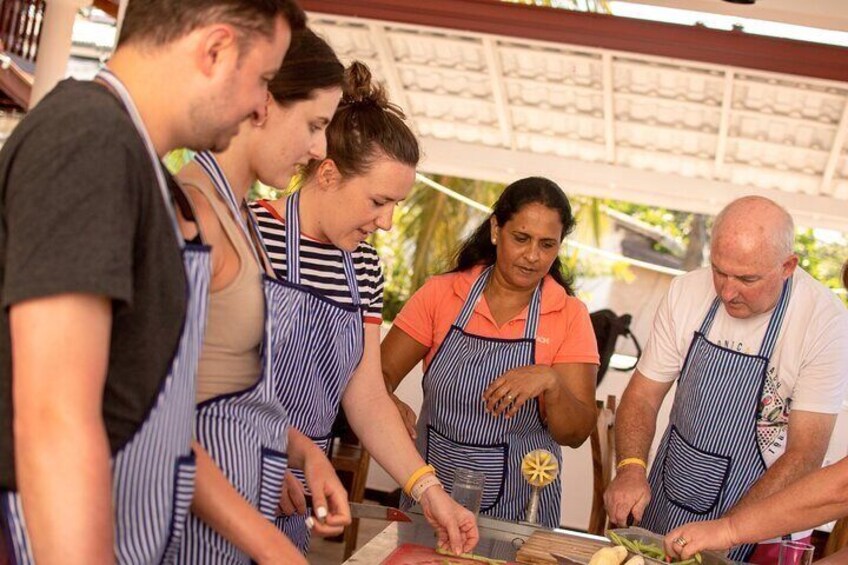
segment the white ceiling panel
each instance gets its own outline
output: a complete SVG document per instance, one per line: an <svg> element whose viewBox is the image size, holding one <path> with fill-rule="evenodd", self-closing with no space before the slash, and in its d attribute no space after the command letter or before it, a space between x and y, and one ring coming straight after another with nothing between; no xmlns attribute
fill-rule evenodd
<svg viewBox="0 0 848 565"><path fill-rule="evenodd" d="M784 203L813 227L828 227L848 231L848 212L848 83L624 52L315 13L310 24L330 42L344 60L363 59L389 88L391 97L404 108L421 140L425 156L421 170L491 180L511 180L524 175L548 174L573 191L695 211L715 211L733 197L751 193L764 194ZM640 180L652 186L637 186Z"/></svg>

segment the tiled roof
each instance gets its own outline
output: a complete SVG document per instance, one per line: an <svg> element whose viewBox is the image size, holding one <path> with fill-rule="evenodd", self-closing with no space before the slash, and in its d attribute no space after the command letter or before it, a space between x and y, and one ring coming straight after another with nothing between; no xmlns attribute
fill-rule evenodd
<svg viewBox="0 0 848 565"><path fill-rule="evenodd" d="M330 42L344 60L361 59L386 83L393 99L405 109L421 139L425 157L421 169L427 172L504 181L535 174L553 177L568 191L712 214L737 195L756 193L772 197L791 209L800 225L848 230L848 83L733 66L594 47L313 12L309 23Z"/></svg>

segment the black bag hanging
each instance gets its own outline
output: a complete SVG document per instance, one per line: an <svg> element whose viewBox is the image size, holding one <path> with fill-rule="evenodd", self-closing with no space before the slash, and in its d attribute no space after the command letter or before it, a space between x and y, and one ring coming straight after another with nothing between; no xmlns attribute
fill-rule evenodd
<svg viewBox="0 0 848 565"><path fill-rule="evenodd" d="M608 369L611 358L615 351L616 341L619 336L629 337L633 342L637 352L636 361L631 367L620 369L626 371L634 369L641 354L641 346L629 329L632 318L629 314L619 316L609 309L604 309L589 314L597 342L600 359L600 364L597 376L597 384L600 384Z"/></svg>

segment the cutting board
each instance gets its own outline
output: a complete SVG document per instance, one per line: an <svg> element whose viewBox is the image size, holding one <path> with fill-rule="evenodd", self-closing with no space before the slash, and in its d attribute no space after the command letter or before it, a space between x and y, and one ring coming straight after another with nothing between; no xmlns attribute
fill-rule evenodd
<svg viewBox="0 0 848 565"><path fill-rule="evenodd" d="M485 561L463 558L447 555L437 553L434 548L424 546L415 544L405 543L400 546L394 551L383 561L381 565L482 565L486 563ZM506 565L518 565L514 563L506 563Z"/></svg>
<svg viewBox="0 0 848 565"><path fill-rule="evenodd" d="M557 565L557 560L550 554L552 552L584 562L588 562L592 555L600 548L610 546L609 542L599 541L550 532L537 531L533 533L518 551L516 559L520 564L533 565Z"/></svg>

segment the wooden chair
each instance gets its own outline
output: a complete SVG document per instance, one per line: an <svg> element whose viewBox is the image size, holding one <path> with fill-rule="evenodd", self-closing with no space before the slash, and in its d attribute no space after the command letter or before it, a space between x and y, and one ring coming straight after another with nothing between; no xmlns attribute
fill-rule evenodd
<svg viewBox="0 0 848 565"><path fill-rule="evenodd" d="M616 399L615 395L609 395L605 404L601 401L597 401L598 411L598 418L597 425L590 436L592 455L593 479L593 493L592 506L587 531L592 534L603 535L607 525L607 516L604 504L603 495L612 478L612 470L615 462L614 437L614 426L616 406Z"/></svg>
<svg viewBox="0 0 848 565"><path fill-rule="evenodd" d="M848 517L843 517L836 522L831 532L828 536L824 551L824 557L828 556L842 549L848 545Z"/></svg>
<svg viewBox="0 0 848 565"><path fill-rule="evenodd" d="M348 491L350 501L359 502L363 501L370 459L369 455L352 432L335 439L332 451L331 461L340 479ZM344 529L343 540L345 545L343 560L347 560L356 549L359 525L359 519L354 518L349 526Z"/></svg>

